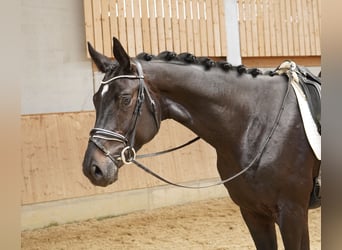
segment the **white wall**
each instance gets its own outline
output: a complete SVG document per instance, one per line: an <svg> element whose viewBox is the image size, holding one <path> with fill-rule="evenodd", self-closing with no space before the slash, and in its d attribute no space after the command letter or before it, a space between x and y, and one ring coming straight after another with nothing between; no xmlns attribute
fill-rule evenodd
<svg viewBox="0 0 342 250"><path fill-rule="evenodd" d="M88 110L92 110L93 79L90 59L86 59L86 50L84 25L83 0L22 0L21 3L23 56L19 60L23 63L18 63L18 73L22 74L21 99L21 110L22 114L77 111Z"/></svg>

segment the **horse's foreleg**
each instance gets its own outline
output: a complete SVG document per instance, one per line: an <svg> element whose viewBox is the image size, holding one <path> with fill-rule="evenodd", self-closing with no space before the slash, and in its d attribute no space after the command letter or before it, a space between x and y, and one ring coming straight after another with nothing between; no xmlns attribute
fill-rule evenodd
<svg viewBox="0 0 342 250"><path fill-rule="evenodd" d="M273 250L277 249L277 241L276 237L275 224L272 219L241 208L240 210L244 220L246 223L251 234L257 249L260 250Z"/></svg>
<svg viewBox="0 0 342 250"><path fill-rule="evenodd" d="M287 207L280 210L278 222L284 245L286 250L309 250L310 248L309 238L308 223L308 213L307 209L297 208L291 207Z"/></svg>

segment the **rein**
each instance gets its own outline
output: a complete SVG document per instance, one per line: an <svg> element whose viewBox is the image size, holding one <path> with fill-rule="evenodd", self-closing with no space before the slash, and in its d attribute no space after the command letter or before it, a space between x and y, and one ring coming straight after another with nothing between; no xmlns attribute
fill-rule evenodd
<svg viewBox="0 0 342 250"><path fill-rule="evenodd" d="M250 169L261 156L279 124L279 122L285 106L285 102L290 90L290 85L288 82L286 91L282 100L281 106L273 124L272 129L262 145L262 146L248 166L243 169L234 175L228 178L212 184L200 186L188 186L175 183L164 178L151 170L135 159L139 159L161 155L167 153L180 149L189 145L200 139L200 137L197 137L179 146L159 152L141 155L137 156L134 147L134 143L137 121L141 113L141 107L145 99L145 92L151 105L151 109L157 128L159 128L159 121L156 112L155 103L150 94L144 82L144 78L141 65L137 60L136 62L138 75L122 75L114 77L106 81L102 81L101 84L109 84L118 79L139 79L139 87L138 98L132 119L133 121L132 131L128 132L126 136L124 136L116 132L100 128L91 129L89 141L95 144L105 155L111 159L114 164L121 160L125 164L129 164L133 163L140 168L158 179L168 184L179 187L191 189L196 189L207 188L223 184L233 180ZM109 151L105 149L105 147L97 142L95 138L111 141L115 141L123 143L124 147L119 156L112 156ZM128 139L128 135L131 135L130 140Z"/></svg>
<svg viewBox="0 0 342 250"><path fill-rule="evenodd" d="M285 106L285 102L288 95L289 94L290 84L287 84L287 88L281 104L281 106L274 122L271 130L269 134L265 140L260 150L246 168L243 169L239 172L232 176L228 178L215 183L201 186L190 186L178 184L170 181L162 177L151 170L142 164L138 162L134 159L132 159L132 162L145 171L158 179L168 184L179 187L191 189L196 189L207 188L227 183L228 182L233 180L244 173L252 167L256 161L260 158L264 151L267 145L274 133L279 124L279 122ZM192 140L194 141L198 139L199 139L199 137Z"/></svg>

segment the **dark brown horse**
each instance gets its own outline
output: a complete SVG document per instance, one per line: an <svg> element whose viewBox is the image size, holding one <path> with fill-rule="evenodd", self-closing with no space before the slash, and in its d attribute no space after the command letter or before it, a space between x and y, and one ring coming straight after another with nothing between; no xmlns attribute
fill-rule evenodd
<svg viewBox="0 0 342 250"><path fill-rule="evenodd" d="M222 179L228 178L248 167L248 170L233 180L224 184L230 196L239 207L257 248L262 250L277 249L275 224L279 225L285 248L289 250L309 249L308 216L309 202L314 180L318 173L320 162L315 157L306 138L294 91L288 87L288 82L285 76L259 74L257 70L249 71L242 67L234 67L227 63L207 63L205 59L190 58L183 54L168 58L143 55L133 59L129 57L118 40L114 38L114 61L97 52L89 45L89 52L96 65L105 75L101 85L93 99L96 111L96 119L95 126L91 133L83 164L83 172L94 185L107 186L117 180L119 168L123 165L134 160L136 151L156 135L161 121L167 119L173 119L187 127L215 148L217 153L217 168Z"/></svg>

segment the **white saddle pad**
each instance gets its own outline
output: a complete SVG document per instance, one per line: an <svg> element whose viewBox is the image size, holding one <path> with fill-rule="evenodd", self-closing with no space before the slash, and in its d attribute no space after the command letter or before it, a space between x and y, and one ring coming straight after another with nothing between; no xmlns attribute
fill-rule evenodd
<svg viewBox="0 0 342 250"><path fill-rule="evenodd" d="M301 88L298 83L299 82L293 81L291 81L291 84L296 94L298 102L301 115L303 122L306 135L307 138L311 147L312 148L315 155L318 160L321 160L321 136L318 132L316 124L312 117L307 100Z"/></svg>

